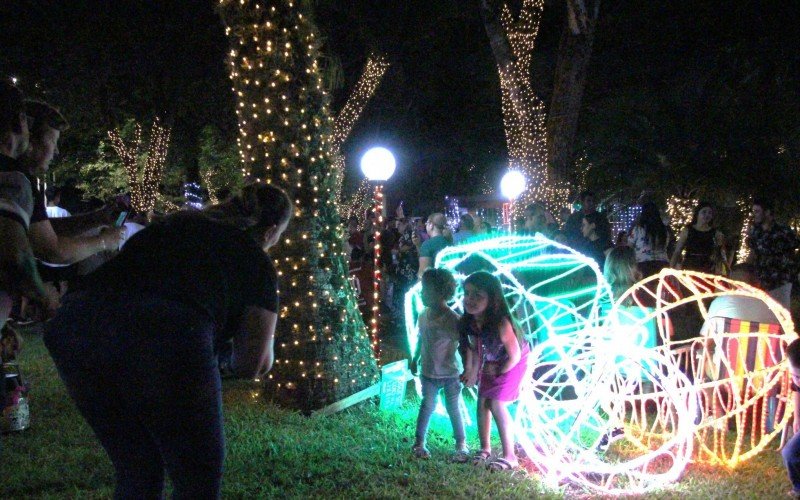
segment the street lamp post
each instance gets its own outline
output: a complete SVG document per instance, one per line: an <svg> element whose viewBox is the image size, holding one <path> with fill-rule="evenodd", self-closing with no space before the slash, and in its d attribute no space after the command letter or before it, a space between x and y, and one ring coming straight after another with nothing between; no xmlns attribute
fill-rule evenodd
<svg viewBox="0 0 800 500"><path fill-rule="evenodd" d="M524 192L526 185L526 181L524 176L521 172L514 170L510 170L502 178L500 186L500 190L503 196L509 199L510 210L509 211L509 233L513 233L514 206L514 202L517 197Z"/></svg>
<svg viewBox="0 0 800 500"><path fill-rule="evenodd" d="M384 198L383 189L383 183L393 175L396 167L396 162L394 156L388 149L381 147L376 147L366 151L361 160L361 170L365 177L374 184L374 208L377 224L373 229L374 233L373 285L372 316L370 323L371 340L374 353L378 358L380 353L378 334L380 318L380 290L382 278L380 267L381 246L380 237L380 232L383 225Z"/></svg>

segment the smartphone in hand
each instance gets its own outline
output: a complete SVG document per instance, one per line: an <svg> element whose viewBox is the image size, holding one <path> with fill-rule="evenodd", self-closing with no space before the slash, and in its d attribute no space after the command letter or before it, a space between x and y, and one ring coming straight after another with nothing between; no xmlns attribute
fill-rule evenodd
<svg viewBox="0 0 800 500"><path fill-rule="evenodd" d="M125 211L122 211L118 216L114 224L115 229L116 228L120 228L125 222L127 218L129 212Z"/></svg>

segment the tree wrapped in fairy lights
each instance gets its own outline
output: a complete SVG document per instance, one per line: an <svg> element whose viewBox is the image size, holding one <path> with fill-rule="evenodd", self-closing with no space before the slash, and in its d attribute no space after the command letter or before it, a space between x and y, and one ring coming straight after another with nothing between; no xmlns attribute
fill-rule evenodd
<svg viewBox="0 0 800 500"><path fill-rule="evenodd" d="M332 168L331 150L333 123L319 63L321 40L302 3L294 1L220 0L219 8L230 44L228 59L232 89L236 96L239 128L238 143L245 177L264 180L284 188L295 203L295 214L283 239L273 250L272 257L281 280L279 321L276 336L276 357L274 366L264 383L267 396L281 404L309 412L341 399L369 386L378 380L378 371L364 323L357 308L356 298L347 279L348 270L343 249L340 219L335 206L336 175Z"/></svg>
<svg viewBox="0 0 800 500"><path fill-rule="evenodd" d="M159 186L163 176L170 139L170 129L161 125L160 121L156 119L151 128L146 149L142 125L136 122L134 130L134 139L130 142L126 142L118 129L108 132L112 146L122 161L127 175L130 192L132 208L138 213L145 214L153 210L159 197ZM144 162L139 161L144 156Z"/></svg>
<svg viewBox="0 0 800 500"><path fill-rule="evenodd" d="M569 189L565 183L557 181L547 165L546 128L546 112L544 103L536 94L533 88L531 74L531 62L544 5L544 0L524 0L516 17L507 3L497 6L493 0L481 0L481 13L499 73L502 101L502 110L511 170L520 170L525 175L528 187L519 198L517 205L521 209L533 201L543 202L551 211L558 214L558 209L568 204Z"/></svg>
<svg viewBox="0 0 800 500"><path fill-rule="evenodd" d="M333 168L336 176L334 199L338 207L340 216L346 219L353 212L353 208L361 206L363 197L359 196L365 184L369 188L368 180L363 181L354 195L348 200L342 199L342 187L345 176L345 158L341 151L341 147L351 133L353 128L381 81L389 66L389 62L381 55L371 55L368 60L360 77L348 100L335 119L331 144L331 155L333 159ZM363 209L361 213L363 218Z"/></svg>

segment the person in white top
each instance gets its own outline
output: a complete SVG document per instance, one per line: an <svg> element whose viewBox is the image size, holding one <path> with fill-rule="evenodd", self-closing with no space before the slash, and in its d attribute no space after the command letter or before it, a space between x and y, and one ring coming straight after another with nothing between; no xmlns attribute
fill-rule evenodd
<svg viewBox="0 0 800 500"><path fill-rule="evenodd" d="M462 361L458 351L460 337L458 327L459 316L447 306L447 302L455 295L456 284L452 275L448 270L437 268L429 268L422 276L422 300L425 307L419 318L418 325L419 336L416 351L412 359L411 370L415 373L419 367L422 390L422 400L417 421L415 443L412 450L417 458L430 458L430 453L426 446L426 437L430 420L434 410L439 391L443 388L445 393L445 405L453 427L456 451L453 461L466 462L470 456L466 446L465 430L459 407L462 386L460 378L463 371Z"/></svg>
<svg viewBox="0 0 800 500"><path fill-rule="evenodd" d="M632 228L628 238L628 245L634 248L636 255L636 261L644 278L658 273L662 269L669 266L669 258L667 250L671 239L669 228L663 223L660 213L656 204L652 202L645 202L642 207L642 211L636 222Z"/></svg>

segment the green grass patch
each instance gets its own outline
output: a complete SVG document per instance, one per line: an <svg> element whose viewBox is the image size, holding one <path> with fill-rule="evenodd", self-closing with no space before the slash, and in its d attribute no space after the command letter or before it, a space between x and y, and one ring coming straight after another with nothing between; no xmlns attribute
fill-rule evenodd
<svg viewBox="0 0 800 500"><path fill-rule="evenodd" d="M380 412L372 401L326 417L308 417L267 404L252 393L259 388L250 382L226 381L224 385L225 426L227 450L223 488L223 498L558 498L592 497L591 492L575 488L549 489L540 482L533 467L510 474L489 472L470 465L449 463L454 446L450 424L446 417L434 417L429 435L430 460L416 460L411 454L419 400L411 394L397 412ZM25 333L26 344L21 361L25 376L32 386L31 401L32 427L24 432L0 436L0 498L109 498L113 493L114 482L112 466L90 430L71 403L36 330ZM779 453L770 449L734 470L691 464L680 482L647 498L777 498L790 488ZM474 428L468 431L468 442L473 449L478 446Z"/></svg>

